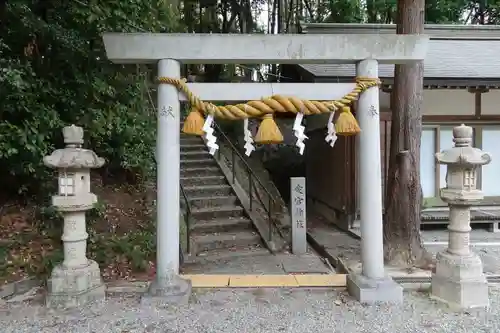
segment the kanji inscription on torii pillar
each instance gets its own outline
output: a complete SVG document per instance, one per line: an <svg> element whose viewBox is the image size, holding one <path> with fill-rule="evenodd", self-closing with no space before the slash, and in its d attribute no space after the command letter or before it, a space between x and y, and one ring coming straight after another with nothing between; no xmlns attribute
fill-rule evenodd
<svg viewBox="0 0 500 333"><path fill-rule="evenodd" d="M291 177L291 203L292 235L292 252L295 254L303 254L307 252L307 243L306 234L307 230L306 225L306 196L305 177Z"/></svg>

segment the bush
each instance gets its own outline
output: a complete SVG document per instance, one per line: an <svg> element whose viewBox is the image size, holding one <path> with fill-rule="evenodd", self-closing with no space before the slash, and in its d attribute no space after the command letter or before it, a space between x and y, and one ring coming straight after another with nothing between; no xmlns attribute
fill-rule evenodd
<svg viewBox="0 0 500 333"><path fill-rule="evenodd" d="M87 6L84 2L38 2L20 0L8 2L5 11L3 28L0 32L0 131L0 172L4 175L4 194L10 196L17 194L35 195L53 185L50 170L43 165L42 160L44 156L63 146L61 131L63 126L74 124L84 127L87 146L106 159L105 172L115 173L125 171L141 176L151 171L154 166L153 153L155 137L155 114L148 89L148 80L151 70L143 66L120 66L109 62L106 57L101 37L102 31L179 31L177 13L161 0L153 1L135 0L124 2L97 2Z"/></svg>

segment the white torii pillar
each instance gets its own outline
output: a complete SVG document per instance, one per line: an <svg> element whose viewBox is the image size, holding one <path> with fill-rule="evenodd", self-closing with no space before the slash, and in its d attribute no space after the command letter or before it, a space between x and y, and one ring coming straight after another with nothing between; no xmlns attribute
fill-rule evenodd
<svg viewBox="0 0 500 333"><path fill-rule="evenodd" d="M356 115L362 130L356 142L357 155L357 170L359 177L357 189L359 199L361 239L361 253L362 271L347 276L347 287L350 294L363 303L371 303L383 301L388 302L402 302L403 288L385 274L383 250L383 233L381 167L379 99L379 87L373 87L362 93L358 99ZM356 73L358 77L378 78L378 60L362 60L356 64Z"/></svg>
<svg viewBox="0 0 500 333"><path fill-rule="evenodd" d="M180 192L179 188L180 176L180 105L179 94L176 87L166 84L159 84L157 92L158 105L157 118L157 197L156 201L157 213L157 237L156 276L149 289L149 297L142 298L144 302L159 301L165 301L179 303L187 301L191 292L191 286L190 281L179 278L179 272L180 228L179 224L180 216ZM158 61L158 77L180 78L181 70L180 63L172 59L163 59Z"/></svg>
<svg viewBox="0 0 500 333"><path fill-rule="evenodd" d="M357 63L358 75L376 78L378 62L403 64L423 60L427 51L428 37L420 35L365 34L356 35L312 34L260 35L200 34L105 33L103 37L108 58L116 63L159 63L159 76L180 77L180 62L190 64L210 63L215 64L290 64ZM362 193L360 198L362 222L362 273L348 275L348 290L362 302L392 301L399 302L402 298L402 289L384 274L382 247L382 221L380 149L378 88L372 88L363 93L358 103L358 117L362 131L359 140L360 144ZM180 172L179 153L180 110L179 99L183 100L186 96L179 95L174 88L167 85L160 85L158 92L158 138L157 142L158 164L157 228L158 232L157 276L150 289L150 295L159 296L166 301L181 302L190 292L190 284L179 277L179 190ZM217 84L189 83L189 89L200 98L207 101L236 101L257 99L275 94L295 96L302 99L319 100L339 99L354 88L355 84L284 83L280 84L261 83Z"/></svg>

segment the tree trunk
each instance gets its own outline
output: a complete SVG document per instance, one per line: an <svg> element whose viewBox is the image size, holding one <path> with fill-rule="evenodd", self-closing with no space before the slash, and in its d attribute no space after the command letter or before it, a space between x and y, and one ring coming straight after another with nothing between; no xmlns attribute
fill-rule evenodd
<svg viewBox="0 0 500 333"><path fill-rule="evenodd" d="M420 146L422 126L423 76L423 62L404 65L396 65L394 87L391 100L392 116L389 169L385 205L384 242L384 252L386 263L402 267L419 267L426 268L432 265L430 259L422 244L420 234L420 226L422 195L420 181ZM397 34L422 34L424 29L424 18L425 0L398 0Z"/></svg>
<svg viewBox="0 0 500 333"><path fill-rule="evenodd" d="M375 6L375 0L367 0L366 5L367 3L367 9L368 23L377 23L377 12Z"/></svg>

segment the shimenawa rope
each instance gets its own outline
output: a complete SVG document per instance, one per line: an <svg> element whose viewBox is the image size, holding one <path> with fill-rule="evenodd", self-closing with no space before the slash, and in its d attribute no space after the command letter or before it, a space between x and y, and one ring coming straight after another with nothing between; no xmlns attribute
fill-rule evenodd
<svg viewBox="0 0 500 333"><path fill-rule="evenodd" d="M353 101L357 100L360 94L371 87L377 86L381 83L378 78L357 77L355 88L339 100L329 101L319 101L303 100L296 97L287 97L279 95L275 95L258 100L253 100L242 104L218 106L212 103L202 101L190 91L184 79L164 77L159 77L157 81L161 84L171 84L184 94L191 106L191 111L184 123L183 132L188 134L199 135L203 134L204 115L211 115L216 118L234 120L249 118L261 118L262 121L255 139L256 143L278 143L283 141L283 137L273 118L274 113L296 113L301 112L305 115L313 115L340 110L335 125L337 135L355 135L361 131L355 118L350 111L350 106Z"/></svg>

